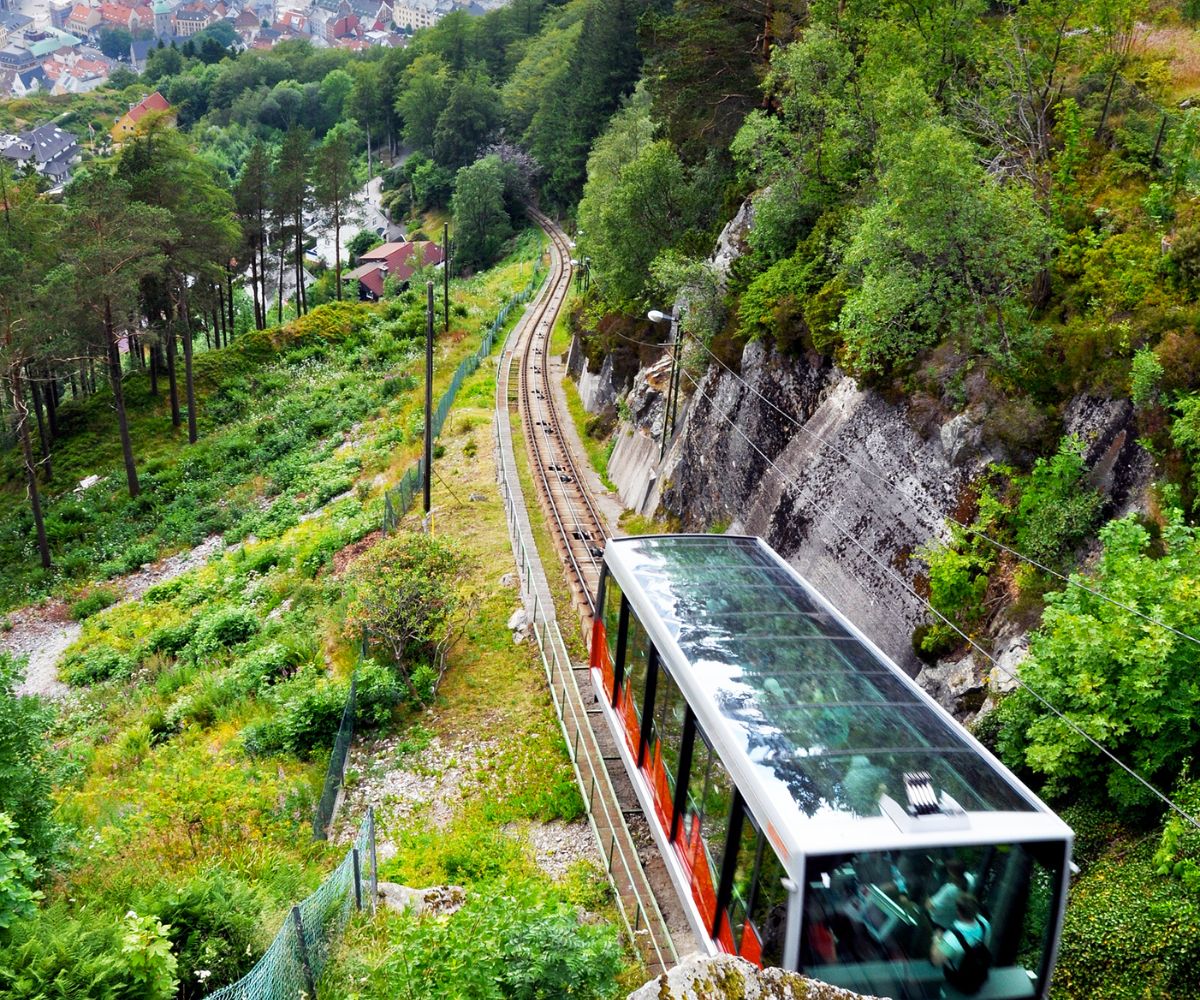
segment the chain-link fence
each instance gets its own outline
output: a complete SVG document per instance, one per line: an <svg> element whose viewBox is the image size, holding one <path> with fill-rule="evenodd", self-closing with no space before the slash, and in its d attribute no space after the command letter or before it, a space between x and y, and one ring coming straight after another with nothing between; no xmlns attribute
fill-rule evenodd
<svg viewBox="0 0 1200 1000"><path fill-rule="evenodd" d="M527 287L507 301L484 331L479 349L461 362L448 387L439 400L433 415L432 430L434 438L439 436L455 400L458 390L466 379L476 372L482 362L492 351L497 337L503 330L514 309L528 301L541 285L545 273L539 262ZM417 495L422 492L426 477L423 457L407 470L397 486L385 492L384 511L382 527L385 535L395 529L399 522L410 510Z"/></svg>
<svg viewBox="0 0 1200 1000"><path fill-rule="evenodd" d="M211 1000L317 1000L316 984L325 967L335 940L341 935L352 912L366 908L374 913L378 881L374 813L369 808L353 845L341 863L314 892L292 908L265 954L248 974L240 980L209 995Z"/></svg>
<svg viewBox="0 0 1200 1000"><path fill-rule="evenodd" d="M328 767L321 797L313 821L314 839L326 839L336 810L353 733L356 699L356 676L352 676L344 709ZM363 646L366 641L364 633Z"/></svg>

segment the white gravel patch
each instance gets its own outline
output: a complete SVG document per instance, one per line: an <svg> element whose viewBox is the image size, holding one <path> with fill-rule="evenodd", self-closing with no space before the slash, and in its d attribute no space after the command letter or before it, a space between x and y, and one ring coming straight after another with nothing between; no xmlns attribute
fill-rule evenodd
<svg viewBox="0 0 1200 1000"><path fill-rule="evenodd" d="M56 602L28 606L3 616L13 627L9 632L0 632L0 650L28 658L24 679L17 689L19 694L37 694L52 698L63 698L70 690L58 678L57 672L63 653L81 636L82 624L69 620L63 602ZM225 550L221 535L213 535L194 548L146 565L131 574L98 585L114 588L124 595L114 606L139 598L154 585L168 581L206 563L210 557Z"/></svg>

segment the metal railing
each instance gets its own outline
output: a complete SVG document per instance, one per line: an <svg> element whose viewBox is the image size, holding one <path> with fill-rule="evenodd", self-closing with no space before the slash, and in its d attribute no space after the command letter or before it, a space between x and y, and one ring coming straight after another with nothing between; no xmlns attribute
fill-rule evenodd
<svg viewBox="0 0 1200 1000"><path fill-rule="evenodd" d="M374 813L369 807L354 843L343 860L315 891L292 908L268 949L248 974L238 981L209 995L209 1000L316 1000L316 985L327 963L334 943L343 931L352 912L366 909L374 913L378 881Z"/></svg>
<svg viewBox="0 0 1200 1000"><path fill-rule="evenodd" d="M660 972L678 963L678 955L665 920L642 869L599 746L574 676L571 660L557 622L557 615L534 542L521 486L516 478L508 395L508 366L512 352L512 333L503 350L497 386L495 429L499 478L513 550L520 573L521 587L558 719L578 786L584 799L588 822L604 860L622 921L631 941L640 946L647 942Z"/></svg>

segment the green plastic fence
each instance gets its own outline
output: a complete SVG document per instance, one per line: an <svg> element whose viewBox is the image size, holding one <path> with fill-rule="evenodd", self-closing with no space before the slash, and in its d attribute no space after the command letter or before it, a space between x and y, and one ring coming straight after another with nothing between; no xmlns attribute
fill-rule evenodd
<svg viewBox="0 0 1200 1000"><path fill-rule="evenodd" d="M373 911L377 893L374 813L369 808L355 841L343 860L312 894L292 908L267 951L250 972L240 980L209 995L210 1000L316 1000L316 985L326 965L334 942L341 935L352 912L366 908Z"/></svg>

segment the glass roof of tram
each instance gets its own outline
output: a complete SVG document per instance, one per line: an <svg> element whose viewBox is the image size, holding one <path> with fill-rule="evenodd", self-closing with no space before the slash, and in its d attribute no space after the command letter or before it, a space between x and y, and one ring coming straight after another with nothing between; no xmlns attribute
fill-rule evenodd
<svg viewBox="0 0 1200 1000"><path fill-rule="evenodd" d="M879 816L878 797L884 792L905 803L904 772L928 771L937 790L945 790L967 811L1031 811L1043 809L909 684L896 666L842 624L832 608L760 539L728 536L673 535L615 539L608 542L608 558L624 569L617 577L639 616L655 632L648 619L654 615L682 655L682 665L673 651L661 649L670 671L686 670L689 678L675 678L690 694L703 728L706 712L694 703L696 692L708 702L768 787L781 782L801 812L810 817L833 814Z"/></svg>

